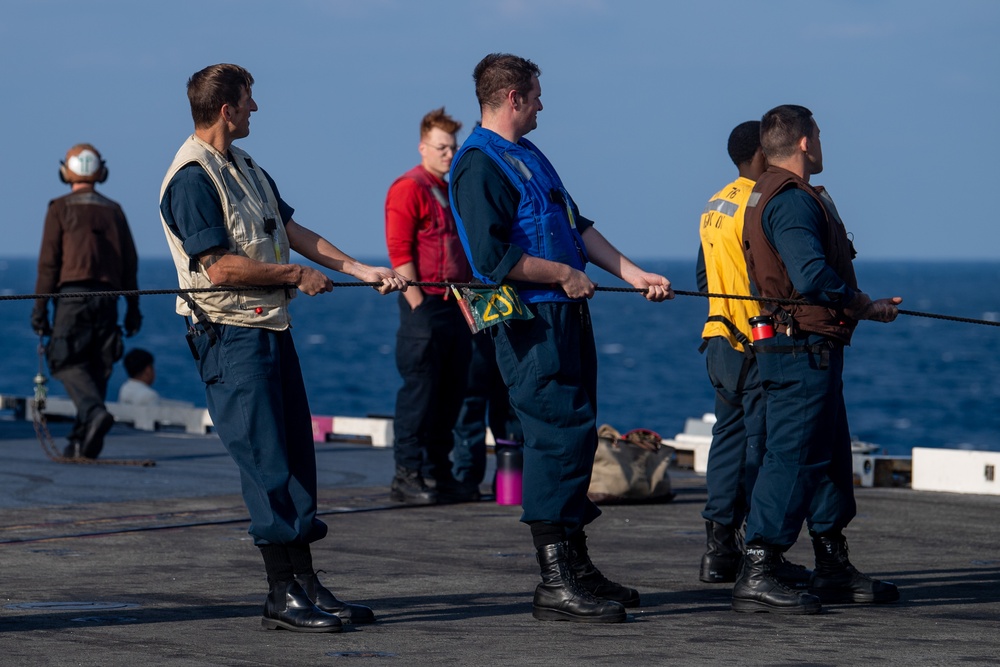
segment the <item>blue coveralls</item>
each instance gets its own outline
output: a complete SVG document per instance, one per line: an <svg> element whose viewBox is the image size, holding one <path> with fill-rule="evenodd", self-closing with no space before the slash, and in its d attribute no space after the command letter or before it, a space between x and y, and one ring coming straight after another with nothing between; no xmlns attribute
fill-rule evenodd
<svg viewBox="0 0 1000 667"><path fill-rule="evenodd" d="M328 526L316 517L317 478L311 417L299 362L290 330L276 331L261 328L199 323L195 328L200 334L192 339L200 358L196 363L206 389L207 405L214 427L240 471L242 494L251 518L249 531L256 545L277 544L308 544L326 536ZM168 186L160 207L166 223L185 243L185 251L193 257L211 248L229 246L219 196L210 178L197 163L180 170ZM281 200L273 180L267 178L278 200L283 223L289 222L294 210ZM212 328L215 340L206 330Z"/></svg>
<svg viewBox="0 0 1000 667"><path fill-rule="evenodd" d="M733 348L725 336L712 336L705 339L706 366L709 378L715 390L715 423L712 429L713 437L706 470L707 501L702 513L703 518L718 524L739 529L747 517L752 491L766 446L765 400L755 357ZM699 291L710 292L704 250L699 248L696 276Z"/></svg>
<svg viewBox="0 0 1000 667"><path fill-rule="evenodd" d="M706 476L708 499L702 517L724 526L740 527L747 515L750 497L764 453L766 437L765 402L756 360L733 348L724 337L715 336L707 339L706 364L710 380L715 390L715 410L716 422L712 428L713 439L708 461Z"/></svg>
<svg viewBox="0 0 1000 667"><path fill-rule="evenodd" d="M490 429L498 445L513 443L523 444L523 436L521 428L510 407L509 393L498 367L492 332L486 331L472 336L472 347L468 370L465 396L453 429L454 445L452 452L455 478L461 482L478 486L484 479L486 468L486 426Z"/></svg>
<svg viewBox="0 0 1000 667"><path fill-rule="evenodd" d="M819 534L844 529L856 514L850 436L843 396L844 344L815 333L797 332L792 336L778 332L773 338L755 342L760 376L766 399L767 450L753 490L750 512L747 523L746 542L788 548L797 540L804 519L811 531ZM781 257L794 288L810 302L835 307L853 292L827 263L818 230L825 216L820 204L802 190L792 188L774 196L765 207L762 217L763 232ZM772 353L768 350L778 347L794 346L802 351Z"/></svg>
<svg viewBox="0 0 1000 667"><path fill-rule="evenodd" d="M521 423L524 435L523 522L562 525L570 535L595 519L601 512L587 496L597 444L596 425L596 352L588 307L585 300L571 300L557 287L540 289L538 285L517 285L521 296L535 317L531 320L514 320L492 328L498 365L510 392L511 405ZM473 272L484 282L500 283L524 253L583 269L587 260L580 232L592 223L581 217L551 164L539 150L523 138L516 145L478 126L454 158L450 183L452 207ZM498 204L491 196L506 188L517 190L505 204Z"/></svg>
<svg viewBox="0 0 1000 667"><path fill-rule="evenodd" d="M844 529L856 514L853 486L853 463L849 430L843 396L843 345L816 334L805 334L792 337L778 333L774 338L756 342L758 363L767 400L767 450L753 490L746 541L787 548L796 542L804 519L811 531L819 534ZM803 347L803 352L767 354L767 348L779 345ZM815 345L827 346L826 354L805 349Z"/></svg>

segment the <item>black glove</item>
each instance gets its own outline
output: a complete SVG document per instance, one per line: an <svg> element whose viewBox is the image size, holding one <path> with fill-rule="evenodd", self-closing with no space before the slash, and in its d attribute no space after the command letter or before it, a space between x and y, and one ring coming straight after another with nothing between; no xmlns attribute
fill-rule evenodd
<svg viewBox="0 0 1000 667"><path fill-rule="evenodd" d="M131 337L138 333L141 327L142 319L138 306L129 306L125 316L124 323L125 333L126 337Z"/></svg>
<svg viewBox="0 0 1000 667"><path fill-rule="evenodd" d="M898 305L890 298L880 299L873 301L866 293L859 292L844 309L844 313L855 320L868 320L886 323L894 321L898 315Z"/></svg>
<svg viewBox="0 0 1000 667"><path fill-rule="evenodd" d="M52 332L51 327L49 323L47 307L35 307L32 312L31 317L31 326L35 333L40 336L49 336Z"/></svg>

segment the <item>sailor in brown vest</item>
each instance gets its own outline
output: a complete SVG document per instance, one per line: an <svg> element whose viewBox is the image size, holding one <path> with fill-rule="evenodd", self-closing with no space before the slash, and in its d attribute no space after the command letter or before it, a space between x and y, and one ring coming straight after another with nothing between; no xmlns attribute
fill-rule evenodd
<svg viewBox="0 0 1000 667"><path fill-rule="evenodd" d="M844 404L842 379L844 351L859 320L890 322L896 318L901 297L873 300L858 288L852 262L856 252L832 201L822 188L809 185L810 176L821 172L823 167L819 128L807 108L785 104L766 113L761 122L761 142L769 167L757 181L745 212L744 245L748 271L755 292L763 297L807 301L808 305L762 304L762 314L773 316L775 336L754 342L761 380L766 394L767 450L754 487L746 530L746 555L733 595L733 610L802 614L819 612L822 602L893 602L900 596L895 585L863 575L851 564L843 531L856 513L849 428ZM774 572L783 554L796 540L806 520L817 560L809 592L792 590L780 582Z"/></svg>

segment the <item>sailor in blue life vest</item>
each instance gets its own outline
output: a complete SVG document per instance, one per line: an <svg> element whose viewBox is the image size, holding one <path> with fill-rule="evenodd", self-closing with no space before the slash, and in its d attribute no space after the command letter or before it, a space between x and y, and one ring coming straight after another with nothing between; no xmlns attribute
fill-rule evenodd
<svg viewBox="0 0 1000 667"><path fill-rule="evenodd" d="M452 206L474 274L483 282L515 286L534 319L508 321L492 328L498 365L510 392L510 401L524 431L523 521L530 526L542 579L534 594L533 614L536 619L588 622L620 622L626 620L625 607L639 606L639 592L606 579L590 560L584 530L601 512L587 496L596 448L596 351L587 301L596 287L583 271L589 260L635 287L645 289L648 301L674 298L668 279L642 270L611 245L580 212L545 155L523 137L537 126L537 113L542 110L539 68L531 61L509 54L489 54L476 66L473 75L483 118L453 160L450 182Z"/></svg>
<svg viewBox="0 0 1000 667"><path fill-rule="evenodd" d="M762 314L773 317L775 335L753 343L766 399L767 450L753 489L747 523L744 563L733 593L732 604L734 611L803 614L820 612L822 602L888 603L899 599L897 587L861 573L850 562L843 531L856 514L850 435L843 395L844 349L860 319L891 323L897 316L900 297L873 300L858 288L852 261L856 253L831 198L822 187L810 185L810 177L823 171L823 159L819 128L808 108L785 104L768 111L761 120L761 142L769 167L756 182L745 213L743 235L748 274L758 296L809 302L807 306L762 303ZM774 573L782 554L796 542L804 520L807 524L817 560L808 592L788 588Z"/></svg>

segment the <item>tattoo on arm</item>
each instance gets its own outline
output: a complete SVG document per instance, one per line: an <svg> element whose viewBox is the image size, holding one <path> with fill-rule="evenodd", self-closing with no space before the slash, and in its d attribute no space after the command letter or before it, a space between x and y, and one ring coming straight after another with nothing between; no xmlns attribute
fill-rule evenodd
<svg viewBox="0 0 1000 667"><path fill-rule="evenodd" d="M222 258L226 253L221 250L214 250L200 256L199 260L205 271Z"/></svg>

